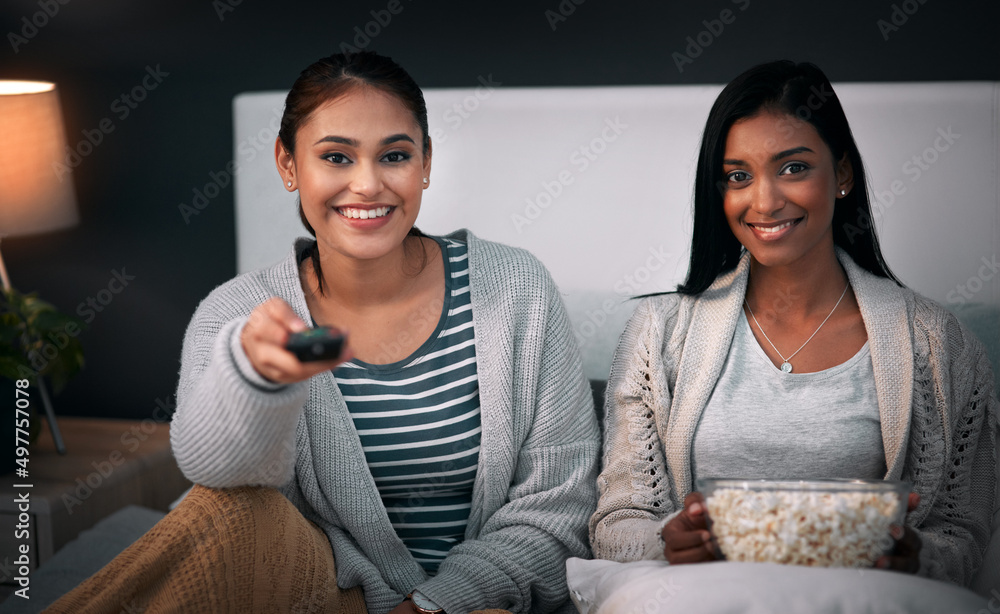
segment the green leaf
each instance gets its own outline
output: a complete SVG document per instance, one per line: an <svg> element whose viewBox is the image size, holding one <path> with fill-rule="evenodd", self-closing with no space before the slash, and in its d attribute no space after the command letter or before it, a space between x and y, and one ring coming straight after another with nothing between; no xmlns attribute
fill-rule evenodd
<svg viewBox="0 0 1000 614"><path fill-rule="evenodd" d="M22 360L14 359L7 357L0 357L0 376L6 377L10 379L15 380L23 378L28 378L33 385L36 380L36 372Z"/></svg>
<svg viewBox="0 0 1000 614"><path fill-rule="evenodd" d="M61 313L51 304L39 298L37 293L22 294L13 289L2 292L0 304L0 375L16 379L27 377L34 384L37 379L35 369L39 369L38 374L50 379L55 393L61 391L84 366L83 348L79 338L66 332L67 325L74 324L81 331L86 328L84 322L78 318ZM58 351L53 357L52 348Z"/></svg>
<svg viewBox="0 0 1000 614"><path fill-rule="evenodd" d="M52 310L44 310L36 313L31 323L32 327L42 336L49 332L62 328L65 318L64 316Z"/></svg>

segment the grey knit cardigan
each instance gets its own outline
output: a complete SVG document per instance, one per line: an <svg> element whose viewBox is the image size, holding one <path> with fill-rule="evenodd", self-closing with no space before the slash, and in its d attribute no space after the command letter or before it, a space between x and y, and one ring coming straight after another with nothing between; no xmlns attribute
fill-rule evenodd
<svg viewBox="0 0 1000 614"><path fill-rule="evenodd" d="M283 299L308 323L310 317L298 276L298 255L311 241L299 238L290 254L277 265L239 276L215 289L198 307L185 335L175 413L171 430L172 447L181 469L191 481L210 487L257 485L277 487L330 538L341 588L362 585L370 613L387 612L416 587L452 614L488 607L506 608L514 612L545 612L570 608L565 576L567 557L588 557L587 520L596 505L596 476L600 439L589 385L583 373L579 351L559 293L544 266L525 251L477 239L465 230L449 236L467 242L482 422L481 447L466 538L453 549L430 579L394 532L366 463L360 441L331 371L302 382L280 386L270 384L254 371L240 345L240 332L252 309L274 295Z"/></svg>
<svg viewBox="0 0 1000 614"><path fill-rule="evenodd" d="M921 498L920 506L906 520L922 538L921 574L966 585L972 580L990 538L991 518L998 494L996 450L998 401L994 395L991 368L981 343L942 307L887 279L875 276L857 266L843 251L837 254L857 297L869 341L888 478L911 481ZM671 294L648 298L637 307L620 340L609 380L606 406L604 467L599 477L600 504L589 525L594 557L623 561L664 557L656 534L663 523L682 508L684 498L692 491L691 458L693 438L701 415L723 367L742 309L749 269L749 258L745 255L735 270L719 277L710 288L696 297Z"/></svg>

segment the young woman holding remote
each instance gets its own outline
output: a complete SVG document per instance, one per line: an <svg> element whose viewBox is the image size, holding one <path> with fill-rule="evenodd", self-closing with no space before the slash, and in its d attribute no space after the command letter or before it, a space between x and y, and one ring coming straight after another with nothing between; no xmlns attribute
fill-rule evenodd
<svg viewBox="0 0 1000 614"><path fill-rule="evenodd" d="M678 565L716 559L700 496L692 490L697 477L902 479L913 483L907 527L897 532L895 552L876 561L876 566L968 584L979 566L988 540L995 499L997 414L990 364L981 345L950 313L898 283L883 260L874 229L862 161L838 98L824 74L814 65L778 62L753 68L732 81L717 98L706 124L696 175L694 234L687 280L675 291L642 300L621 337L608 384L605 463L599 479L600 504L589 525L595 557L624 561L659 558Z"/></svg>
<svg viewBox="0 0 1000 614"><path fill-rule="evenodd" d="M407 73L388 58L366 52L323 58L303 71L288 95L274 156L286 190L298 193L301 219L315 240L299 239L282 263L235 278L213 291L197 309L185 338L172 443L181 469L197 486L180 507L105 570L66 598L59 611L90 612L85 603L134 604L156 609L181 600L183 612L219 611L219 604L240 603L233 611L414 612L550 612L570 608L565 579L565 559L588 554L586 522L596 503L596 467L599 439L590 390L559 294L544 267L525 251L485 241L464 230L442 237L425 236L415 228L423 191L430 186L432 150L423 95ZM291 336L317 326L332 326L347 334L346 350L338 359L302 362L287 348Z"/></svg>

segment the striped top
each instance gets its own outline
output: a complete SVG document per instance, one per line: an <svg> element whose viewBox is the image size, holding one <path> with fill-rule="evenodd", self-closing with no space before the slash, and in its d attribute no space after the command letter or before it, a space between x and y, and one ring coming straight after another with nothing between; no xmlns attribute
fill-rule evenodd
<svg viewBox="0 0 1000 614"><path fill-rule="evenodd" d="M481 427L474 330L470 299L467 244L450 239L434 238L440 243L444 260L446 288L443 299L419 317L436 316L439 323L424 345L402 361L384 365L371 364L355 359L333 370L360 439L366 459L394 529L417 561L432 576L453 545L462 542L471 508L472 489L478 463Z"/></svg>

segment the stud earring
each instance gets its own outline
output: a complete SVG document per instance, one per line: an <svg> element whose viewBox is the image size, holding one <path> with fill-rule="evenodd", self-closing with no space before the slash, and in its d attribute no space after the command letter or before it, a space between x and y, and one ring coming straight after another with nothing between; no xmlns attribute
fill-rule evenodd
<svg viewBox="0 0 1000 614"><path fill-rule="evenodd" d="M423 184L427 185L429 181L427 177L424 177L423 180Z"/></svg>
<svg viewBox="0 0 1000 614"><path fill-rule="evenodd" d="M847 193L845 189L841 189L840 192L840 196L842 197L846 196L846 192Z"/></svg>
<svg viewBox="0 0 1000 614"><path fill-rule="evenodd" d="M287 183L287 185L289 188L292 187L292 181L289 180Z"/></svg>

